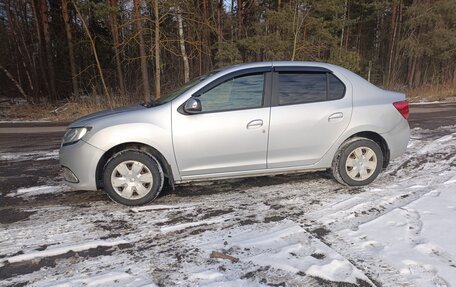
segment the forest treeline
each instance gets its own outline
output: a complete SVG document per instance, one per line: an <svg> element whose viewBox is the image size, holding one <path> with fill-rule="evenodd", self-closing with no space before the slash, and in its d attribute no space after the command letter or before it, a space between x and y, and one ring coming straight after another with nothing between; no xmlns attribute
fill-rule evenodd
<svg viewBox="0 0 456 287"><path fill-rule="evenodd" d="M237 63L273 60L320 61L338 64L358 73L372 82L385 87L418 87L428 85L449 85L454 87L456 83L456 1L451 0L197 0L0 0L0 95L6 97L22 97L32 102L53 101L86 97L102 97L110 102L121 96L136 101L156 98L192 79L213 69Z"/></svg>

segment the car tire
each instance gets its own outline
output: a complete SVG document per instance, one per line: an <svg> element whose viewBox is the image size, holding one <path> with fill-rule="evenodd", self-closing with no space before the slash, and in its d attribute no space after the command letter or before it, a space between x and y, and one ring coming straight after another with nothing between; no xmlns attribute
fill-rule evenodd
<svg viewBox="0 0 456 287"><path fill-rule="evenodd" d="M375 141L365 138L356 137L348 140L342 144L333 160L331 171L333 176L339 183L350 186L363 186L369 184L375 180L381 171L383 163L383 154L381 148Z"/></svg>
<svg viewBox="0 0 456 287"><path fill-rule="evenodd" d="M164 181L163 176L163 172L158 161L150 155L139 151L131 150L126 150L116 154L109 159L104 168L103 175L103 179L104 189L110 198L114 201L118 203L130 206L142 205L150 202L156 198L160 192Z"/></svg>

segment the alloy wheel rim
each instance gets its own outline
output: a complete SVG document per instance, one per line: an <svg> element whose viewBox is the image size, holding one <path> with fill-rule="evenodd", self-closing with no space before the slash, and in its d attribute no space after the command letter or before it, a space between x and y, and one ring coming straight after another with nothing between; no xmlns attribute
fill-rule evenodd
<svg viewBox="0 0 456 287"><path fill-rule="evenodd" d="M152 188L153 184L153 177L151 172L149 168L144 164L138 161L129 160L119 163L113 170L111 177L111 183L114 190L122 197L128 199L138 199L142 198L148 194Z"/></svg>
<svg viewBox="0 0 456 287"><path fill-rule="evenodd" d="M377 159L376 155L374 151L368 147L358 147L351 152L347 158L345 165L346 172L351 179L357 181L362 181L366 180L372 176L376 169L377 165Z"/></svg>

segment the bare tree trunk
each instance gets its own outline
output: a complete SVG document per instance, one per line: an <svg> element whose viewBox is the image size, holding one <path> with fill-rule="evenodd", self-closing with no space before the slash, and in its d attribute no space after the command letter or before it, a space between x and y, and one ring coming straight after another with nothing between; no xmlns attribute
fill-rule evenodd
<svg viewBox="0 0 456 287"><path fill-rule="evenodd" d="M50 88L51 98L56 99L56 90L55 75L55 71L53 61L51 41L49 29L49 20L48 13L47 0L41 0L40 5L40 12L42 23L46 52L46 56L47 64L48 68Z"/></svg>
<svg viewBox="0 0 456 287"><path fill-rule="evenodd" d="M242 24L243 21L242 16L242 0L237 0L237 13L238 29L237 38L239 39L241 38Z"/></svg>
<svg viewBox="0 0 456 287"><path fill-rule="evenodd" d="M381 15L380 11L377 11L376 14L376 22L374 36L375 34L374 40L374 44L375 58L380 58L380 35L381 19Z"/></svg>
<svg viewBox="0 0 456 287"><path fill-rule="evenodd" d="M396 0L394 0L392 6L391 26L392 34L391 38L389 55L388 68L386 83L388 86L391 82L393 65L393 61L395 45L396 40L397 26L397 4Z"/></svg>
<svg viewBox="0 0 456 287"><path fill-rule="evenodd" d="M30 89L33 94L34 90L34 86L32 80L30 76L30 71L33 70L32 65L32 60L23 36L21 27L19 25L19 20L17 14L17 7L15 7L14 14L9 2L8 0L6 4L8 18L10 39L14 39L14 46L12 46L10 41L10 50L16 50L16 55L17 73L19 84L20 86L21 79L21 75L20 71L19 64L20 63L26 76Z"/></svg>
<svg viewBox="0 0 456 287"><path fill-rule="evenodd" d="M297 49L297 45L299 38L299 34L304 23L305 18L307 14L302 16L302 19L299 13L299 6L298 8L299 3L297 1L296 3L293 18L293 49L292 54L291 61L294 61L296 56Z"/></svg>
<svg viewBox="0 0 456 287"><path fill-rule="evenodd" d="M143 32L141 15L140 8L140 0L134 0L134 11L135 17L139 40L139 48L140 56L141 70L143 86L143 94L145 102L150 100L150 92L149 79L147 65L147 60L145 50L145 46Z"/></svg>
<svg viewBox="0 0 456 287"><path fill-rule="evenodd" d="M217 54L220 55L221 53L221 46L223 38L222 29L222 23L221 17L223 6L223 0L219 0L217 4Z"/></svg>
<svg viewBox="0 0 456 287"><path fill-rule="evenodd" d="M18 49L23 51L20 53L22 54L24 59L22 62L30 89L33 94L35 90L34 86L34 82L36 82L36 77L33 76L33 82L32 80L32 76L29 74L34 73L35 69L30 51L30 49L27 44L27 42L24 36L24 29L21 28L22 26L18 29L17 35L18 34L17 38L18 44ZM25 19L27 19L26 15L28 14L27 7L26 5L23 10L23 14L22 18L17 16L17 10L16 13L16 18L19 18L18 19L17 24L19 24L20 18ZM17 25L18 28L20 26L18 25Z"/></svg>
<svg viewBox="0 0 456 287"><path fill-rule="evenodd" d="M369 60L368 70L368 74L367 78L368 82L371 82L371 74L372 66L372 62L373 61Z"/></svg>
<svg viewBox="0 0 456 287"><path fill-rule="evenodd" d="M49 84L47 76L46 78L45 65L45 55L44 53L45 49L44 44L41 24L42 22L38 10L37 6L39 5L38 0L33 0L31 1L32 5L32 10L35 20L35 24L36 34L38 41L38 61L40 72L40 77L44 83L44 85L45 89L49 90ZM39 87L38 90L42 90Z"/></svg>
<svg viewBox="0 0 456 287"><path fill-rule="evenodd" d="M345 43L344 42L345 49L349 50L348 49L348 45L350 33L350 30L351 26L349 25L345 27L345 37L344 35L345 41L344 39ZM346 19L349 23L350 21L350 5L351 4L347 3L346 14Z"/></svg>
<svg viewBox="0 0 456 287"><path fill-rule="evenodd" d="M113 45L115 56L117 75L121 94L124 95L126 93L124 80L122 68L121 63L119 47L120 43L119 42L119 37L118 26L117 15L115 10L117 9L117 0L110 0L110 5L113 11L111 13L111 27L113 38Z"/></svg>
<svg viewBox="0 0 456 287"><path fill-rule="evenodd" d="M403 0L399 0L399 9L398 13L399 13L398 17L398 21L396 31L397 31L396 40L396 47L394 51L393 57L392 76L395 79L398 72L402 65L398 65L401 61L399 57L400 55L399 50L400 52L399 46L397 43L399 42L402 36L401 35L403 19ZM404 80L402 77L401 81L403 82Z"/></svg>
<svg viewBox="0 0 456 287"><path fill-rule="evenodd" d="M236 34L235 32L234 25L235 27L233 19L234 17L234 4L236 0L231 0L230 13L230 19L231 35L231 41L232 43L234 39Z"/></svg>
<svg viewBox="0 0 456 287"><path fill-rule="evenodd" d="M409 61L409 67L407 81L408 87L412 88L414 83L415 74L416 66L416 56L412 56L412 57Z"/></svg>
<svg viewBox="0 0 456 287"><path fill-rule="evenodd" d="M19 91L23 96L25 100L28 100L28 96L27 95L24 91L20 85L14 78L8 70L1 65L0 66L0 70L2 70L6 75L15 85Z"/></svg>
<svg viewBox="0 0 456 287"><path fill-rule="evenodd" d="M155 47L155 87L156 93L155 97L156 99L160 98L160 92L161 87L160 82L160 50L160 21L159 17L158 0L154 0L154 8L155 28L155 32L154 30L155 37L154 41Z"/></svg>
<svg viewBox="0 0 456 287"><path fill-rule="evenodd" d="M342 16L343 24L341 31L340 43L340 47L343 47L344 40L345 28L345 23L347 15L348 4L348 0L345 0L344 5L344 12Z"/></svg>
<svg viewBox="0 0 456 287"><path fill-rule="evenodd" d="M203 6L202 21L204 22L202 28L201 36L202 40L201 43L201 47L203 55L203 62L202 64L204 73L211 69L211 65L212 67L211 54L211 45L210 32L208 27L210 26L209 22L208 7L208 0L202 0Z"/></svg>
<svg viewBox="0 0 456 287"><path fill-rule="evenodd" d="M82 14L80 12L76 4L77 3L74 3L74 7L76 11L76 12L79 16L84 30L89 38L89 39L96 63L97 68L100 78L102 82L103 90L108 103L108 105L111 109L113 107L112 105L110 93L109 92L105 81L104 76L98 56L97 50L96 49L95 42L90 32Z"/></svg>
<svg viewBox="0 0 456 287"><path fill-rule="evenodd" d="M184 81L185 83L189 82L189 64L185 46L185 41L183 27L183 22L180 7L177 7L176 18L177 16L178 26L179 36L180 48L184 64Z"/></svg>
<svg viewBox="0 0 456 287"><path fill-rule="evenodd" d="M201 30L196 33L197 37L198 45L197 51L198 49L198 58L199 74L203 74L203 55L202 57L204 46L204 26ZM196 11L198 11L198 13L203 12L201 11L201 7L200 0L196 0ZM203 15L203 17L201 17L201 24L205 20Z"/></svg>
<svg viewBox="0 0 456 287"><path fill-rule="evenodd" d="M79 97L79 88L78 84L76 67L74 53L74 49L73 45L71 29L70 25L70 21L68 13L68 5L67 0L62 0L62 14L63 16L66 35L68 46L69 57L71 73L73 90L73 93L76 98Z"/></svg>

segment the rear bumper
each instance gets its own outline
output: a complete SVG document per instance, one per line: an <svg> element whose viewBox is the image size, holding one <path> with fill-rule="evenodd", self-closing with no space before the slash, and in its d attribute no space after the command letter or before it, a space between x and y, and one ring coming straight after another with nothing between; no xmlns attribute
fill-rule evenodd
<svg viewBox="0 0 456 287"><path fill-rule="evenodd" d="M404 154L407 148L408 143L410 138L410 130L408 122L404 119L399 122L392 130L386 133L380 135L386 140L388 147L390 151L390 159L396 158Z"/></svg>
<svg viewBox="0 0 456 287"><path fill-rule="evenodd" d="M68 174L68 170L76 177L76 182L71 182L66 179L66 184L75 189L82 190L97 190L96 181L96 169L99 161L104 153L104 151L93 146L82 140L81 140L76 143L66 146L61 146L59 154L60 162L61 166L67 169L69 169L64 172Z"/></svg>

